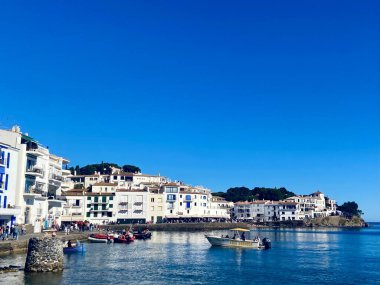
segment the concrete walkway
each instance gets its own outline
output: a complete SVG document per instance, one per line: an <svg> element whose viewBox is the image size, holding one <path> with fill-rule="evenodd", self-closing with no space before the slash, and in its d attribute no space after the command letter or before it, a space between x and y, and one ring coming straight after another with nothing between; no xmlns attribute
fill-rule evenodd
<svg viewBox="0 0 380 285"><path fill-rule="evenodd" d="M42 237L47 236L51 237L51 234L41 233L34 233L32 234L28 234L21 236L20 235L18 240L9 239L7 240L0 240L0 255L5 255L15 253L19 253L26 252L28 245L29 239L35 237ZM73 231L67 235L63 232L57 232L56 237L61 240L66 241L70 239L73 240L87 240L89 235L97 232L85 231L84 232L78 231Z"/></svg>

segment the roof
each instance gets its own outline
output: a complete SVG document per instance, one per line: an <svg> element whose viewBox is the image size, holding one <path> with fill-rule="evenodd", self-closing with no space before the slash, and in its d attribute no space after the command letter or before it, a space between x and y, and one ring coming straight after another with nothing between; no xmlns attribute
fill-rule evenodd
<svg viewBox="0 0 380 285"><path fill-rule="evenodd" d="M251 231L250 230L242 228L234 228L229 230L234 231L247 232Z"/></svg>
<svg viewBox="0 0 380 285"><path fill-rule="evenodd" d="M117 189L116 192L148 192L147 190L141 189Z"/></svg>
<svg viewBox="0 0 380 285"><path fill-rule="evenodd" d="M171 182L172 183L167 183L162 186L181 186L179 184Z"/></svg>
<svg viewBox="0 0 380 285"><path fill-rule="evenodd" d="M296 205L299 203L295 202L285 201L280 201L279 204L285 205L283 204L290 205Z"/></svg>
<svg viewBox="0 0 380 285"><path fill-rule="evenodd" d="M121 172L117 173L114 173L110 175L117 176L127 176L131 177L135 174L131 172Z"/></svg>
<svg viewBox="0 0 380 285"><path fill-rule="evenodd" d="M109 183L103 182L99 182L92 185L95 186L116 186L119 184L117 183Z"/></svg>

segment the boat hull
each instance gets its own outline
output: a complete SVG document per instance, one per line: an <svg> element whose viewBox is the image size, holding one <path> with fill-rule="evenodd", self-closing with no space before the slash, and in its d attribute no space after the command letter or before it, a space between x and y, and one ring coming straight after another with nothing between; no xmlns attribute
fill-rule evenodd
<svg viewBox="0 0 380 285"><path fill-rule="evenodd" d="M106 243L110 241L112 242L114 240L110 239L111 240L97 238L93 237L88 237L88 240L93 243Z"/></svg>
<svg viewBox="0 0 380 285"><path fill-rule="evenodd" d="M245 248L262 249L264 248L260 243L259 241L247 240L244 241L240 239L235 239L223 238L215 236L207 236L208 235L205 236L212 246L226 247L237 248Z"/></svg>
<svg viewBox="0 0 380 285"><path fill-rule="evenodd" d="M67 253L81 253L85 252L85 248L84 244L79 245L81 246L71 247L67 247L63 248L63 252L66 254Z"/></svg>

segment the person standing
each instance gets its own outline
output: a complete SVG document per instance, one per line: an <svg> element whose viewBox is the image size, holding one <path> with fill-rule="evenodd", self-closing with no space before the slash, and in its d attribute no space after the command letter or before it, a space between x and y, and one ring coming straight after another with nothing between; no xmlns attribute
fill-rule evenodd
<svg viewBox="0 0 380 285"><path fill-rule="evenodd" d="M18 240L19 232L19 228L17 224L14 226L13 233L13 239Z"/></svg>
<svg viewBox="0 0 380 285"><path fill-rule="evenodd" d="M21 227L21 235L25 235L26 233L26 228L24 223Z"/></svg>

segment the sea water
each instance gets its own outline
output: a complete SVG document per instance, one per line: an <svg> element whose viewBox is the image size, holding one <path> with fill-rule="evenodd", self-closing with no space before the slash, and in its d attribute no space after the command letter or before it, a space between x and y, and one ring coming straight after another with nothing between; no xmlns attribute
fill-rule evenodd
<svg viewBox="0 0 380 285"><path fill-rule="evenodd" d="M0 283L9 284L241 284L380 284L380 224L371 224L371 228L357 229L260 229L251 231L250 236L269 237L272 241L272 250L239 249L211 247L203 234L226 235L228 231L200 232L153 232L152 240L137 240L130 244L86 244L88 250L83 254L73 254L65 255L65 270L61 273L42 273L26 274L22 272L0 274ZM9 265L23 265L25 261L25 254L4 257L0 259L0 266Z"/></svg>

